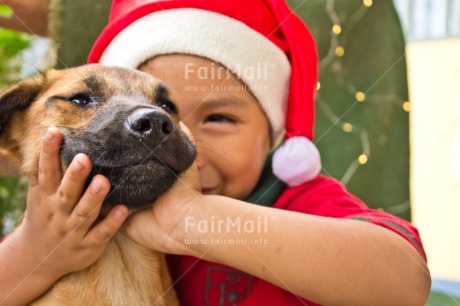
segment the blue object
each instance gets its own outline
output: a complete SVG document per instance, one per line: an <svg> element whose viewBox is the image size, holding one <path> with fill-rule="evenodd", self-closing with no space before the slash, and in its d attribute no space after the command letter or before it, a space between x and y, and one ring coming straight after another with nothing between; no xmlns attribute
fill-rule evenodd
<svg viewBox="0 0 460 306"><path fill-rule="evenodd" d="M434 279L432 283L431 291L440 293L454 297L460 298L460 280L456 281L454 280Z"/></svg>

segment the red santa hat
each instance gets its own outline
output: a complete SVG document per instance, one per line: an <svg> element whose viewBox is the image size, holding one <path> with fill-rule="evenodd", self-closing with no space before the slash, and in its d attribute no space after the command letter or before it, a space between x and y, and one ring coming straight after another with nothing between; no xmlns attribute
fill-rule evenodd
<svg viewBox="0 0 460 306"><path fill-rule="evenodd" d="M88 62L121 67L136 68L145 61L158 55L179 53L195 55L207 58L226 67L244 82L256 97L270 122L273 141L284 135L284 144L277 149L273 156L273 171L276 176L290 186L297 186L314 178L320 173L321 165L319 153L312 141L314 121L314 99L317 83L317 67L318 61L315 41L306 26L291 10L283 0L237 0L227 1L205 0L113 0L109 22L96 41L90 53Z"/></svg>

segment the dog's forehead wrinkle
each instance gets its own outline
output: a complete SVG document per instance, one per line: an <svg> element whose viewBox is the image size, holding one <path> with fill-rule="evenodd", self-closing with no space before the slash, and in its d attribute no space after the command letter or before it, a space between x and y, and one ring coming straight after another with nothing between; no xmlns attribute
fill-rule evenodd
<svg viewBox="0 0 460 306"><path fill-rule="evenodd" d="M120 87L129 88L136 88L136 90L147 87L153 85L155 88L158 84L159 80L152 76L148 74L135 69L124 68L118 67L104 67L96 73L92 73L89 70L88 76L92 74L97 77L104 80L109 84L116 84Z"/></svg>
<svg viewBox="0 0 460 306"><path fill-rule="evenodd" d="M166 84L162 82L161 82L157 85L159 86L156 86L154 94L155 94L155 98L162 101L170 98L170 93L168 88Z"/></svg>
<svg viewBox="0 0 460 306"><path fill-rule="evenodd" d="M91 75L83 79L83 82L89 90L89 91L93 93L97 93L102 94L104 91L104 87L105 89L104 83L101 79L96 76L98 75Z"/></svg>
<svg viewBox="0 0 460 306"><path fill-rule="evenodd" d="M143 106L152 105L152 100L147 96L141 93L137 92L128 93L124 92L122 92L112 96L110 100L111 100L110 103L116 105L114 106L121 105L131 105L129 106L138 105Z"/></svg>
<svg viewBox="0 0 460 306"><path fill-rule="evenodd" d="M96 95L100 95L106 101L115 97L117 101L120 96L125 102L134 103L141 103L156 104L159 100L162 101L169 98L169 92L167 87L161 81L146 73L137 70L117 67L93 67L98 69L99 73L91 73L91 69L86 73L84 80L85 86Z"/></svg>
<svg viewBox="0 0 460 306"><path fill-rule="evenodd" d="M130 94L141 93L153 100L160 96L167 95L169 90L164 86L162 82L150 75L136 70L137 71L130 71L126 78L122 79L121 81L124 85L124 92L130 92Z"/></svg>

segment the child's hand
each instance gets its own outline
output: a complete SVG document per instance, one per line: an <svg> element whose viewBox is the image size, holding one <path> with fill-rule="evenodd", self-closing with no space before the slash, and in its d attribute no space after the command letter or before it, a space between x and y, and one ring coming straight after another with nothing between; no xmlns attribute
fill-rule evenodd
<svg viewBox="0 0 460 306"><path fill-rule="evenodd" d="M36 267L40 271L53 277L58 278L70 272L80 270L92 264L104 251L107 244L123 223L127 216L127 207L120 205L114 207L107 217L100 221L94 223L98 216L104 198L110 189L110 182L104 177L99 175L94 177L88 188L84 191L84 185L91 168L91 163L88 157L82 154L76 156L63 177L59 155L62 136L58 129L50 128L47 133L43 142L39 165L39 176L29 176L29 188L27 200L27 207L24 220L20 226L9 239L20 244L29 256L33 256Z"/></svg>
<svg viewBox="0 0 460 306"><path fill-rule="evenodd" d="M199 191L198 172L195 164L181 175L175 184L165 193L160 196L155 202L151 208L147 208L131 215L125 224L125 229L128 236L137 242L151 249L166 253L175 254L188 254L188 251L183 247L185 219L188 215L189 211L194 207L194 204L199 203L202 195ZM197 188L192 186L198 186Z"/></svg>
<svg viewBox="0 0 460 306"><path fill-rule="evenodd" d="M179 177L174 185L157 199L151 208L147 208L131 215L125 224L126 233L135 241L151 249L157 250L165 253L176 254L189 254L189 250L183 248L185 219L196 204L200 204L202 196L198 170L196 161L190 168ZM181 128L189 137L193 142L193 138L187 127L181 123Z"/></svg>

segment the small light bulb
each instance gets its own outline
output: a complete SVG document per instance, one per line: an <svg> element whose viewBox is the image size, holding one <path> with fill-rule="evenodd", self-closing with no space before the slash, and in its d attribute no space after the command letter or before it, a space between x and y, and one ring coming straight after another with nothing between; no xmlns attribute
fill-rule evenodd
<svg viewBox="0 0 460 306"><path fill-rule="evenodd" d="M335 51L337 56L339 57L343 57L345 53L345 49L341 46L337 46Z"/></svg>
<svg viewBox="0 0 460 306"><path fill-rule="evenodd" d="M359 164L363 165L367 163L368 161L368 157L364 154L363 154L359 156L358 159Z"/></svg>
<svg viewBox="0 0 460 306"><path fill-rule="evenodd" d="M342 29L340 25L337 24L333 25L332 30L332 31L334 34L339 35L342 31Z"/></svg>
<svg viewBox="0 0 460 306"><path fill-rule="evenodd" d="M402 108L403 106L404 111L409 112L411 111L411 103L409 101L405 101L407 102L404 102Z"/></svg>
<svg viewBox="0 0 460 306"><path fill-rule="evenodd" d="M367 7L371 7L373 5L373 1L371 0L363 0L363 4Z"/></svg>
<svg viewBox="0 0 460 306"><path fill-rule="evenodd" d="M353 128L353 125L349 123L346 122L342 124L342 127L343 131L347 132L348 133L352 132Z"/></svg>
<svg viewBox="0 0 460 306"><path fill-rule="evenodd" d="M317 90L320 90L321 86L321 83L319 82L317 82Z"/></svg>
<svg viewBox="0 0 460 306"><path fill-rule="evenodd" d="M358 91L355 96L356 100L359 102L363 102L366 98L366 97L365 93L364 93L360 91Z"/></svg>

